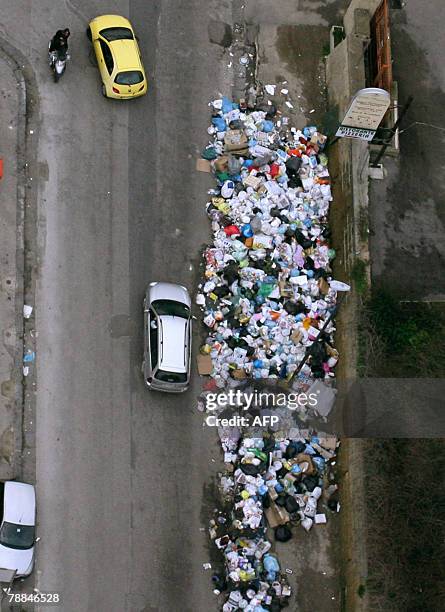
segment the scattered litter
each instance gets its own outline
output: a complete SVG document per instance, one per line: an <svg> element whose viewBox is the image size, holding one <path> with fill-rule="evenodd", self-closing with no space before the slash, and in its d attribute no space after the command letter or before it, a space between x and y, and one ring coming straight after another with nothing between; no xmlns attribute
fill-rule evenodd
<svg viewBox="0 0 445 612"><path fill-rule="evenodd" d="M24 363L30 363L34 361L35 357L35 352L28 349L23 358Z"/></svg>
<svg viewBox="0 0 445 612"><path fill-rule="evenodd" d="M293 108L294 108L292 103L288 101L285 102L288 107L292 109Z"/></svg>
<svg viewBox="0 0 445 612"><path fill-rule="evenodd" d="M23 308L23 314L24 318L29 319L33 311L33 307L28 305L24 305Z"/></svg>
<svg viewBox="0 0 445 612"><path fill-rule="evenodd" d="M281 88L281 93L285 95L288 94L288 89L283 88L282 90Z"/></svg>
<svg viewBox="0 0 445 612"><path fill-rule="evenodd" d="M274 95L275 93L275 91L276 85L272 85L268 84L269 85L265 85L265 89L268 94L270 95Z"/></svg>
<svg viewBox="0 0 445 612"><path fill-rule="evenodd" d="M203 563L203 568L204 570L208 570L212 568L212 565L209 563Z"/></svg>

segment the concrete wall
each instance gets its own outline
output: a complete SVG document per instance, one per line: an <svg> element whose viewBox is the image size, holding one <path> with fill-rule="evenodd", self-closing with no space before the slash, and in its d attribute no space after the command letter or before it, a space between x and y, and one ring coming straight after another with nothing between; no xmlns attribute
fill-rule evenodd
<svg viewBox="0 0 445 612"><path fill-rule="evenodd" d="M345 39L332 49L327 59L326 68L326 76L329 102L330 108L338 108L338 119L341 120L356 92L365 87L364 52L370 36L370 19L379 3L373 0L353 0L345 16L349 21L348 28L345 24ZM353 266L356 256L368 262L369 256L367 236L363 236L363 229L366 225L368 201L368 184L369 144L362 141L344 138L333 145L334 153L338 158L342 191L350 196L343 202L347 210L348 221L345 238L345 243L351 246L345 254L345 270L350 271ZM369 11L366 6L372 7Z"/></svg>
<svg viewBox="0 0 445 612"><path fill-rule="evenodd" d="M373 16L376 10L381 3L382 0L351 0L350 4L346 12L344 17L343 22L345 29L345 33L349 35L353 34L355 29L359 24L358 24L354 14L357 9L364 10L369 12L369 20Z"/></svg>
<svg viewBox="0 0 445 612"><path fill-rule="evenodd" d="M350 283L352 269L357 258L369 262L368 233L368 187L369 145L364 141L342 138L330 147L329 153L334 195L333 212L335 219L333 237L336 248L340 250L335 261L335 276ZM341 497L343 504L341 524L345 563L343 570L344 587L343 600L344 609L356 612L365 612L368 608L368 598L366 594L359 596L359 587L366 584L368 569L366 538L366 513L364 487L365 444L361 439L344 440L341 456L341 470L344 475L342 482ZM370 37L370 21L381 0L352 0L344 18L345 39L332 49L326 63L326 77L330 109L337 108L340 122L354 94L365 86L364 52ZM336 342L341 354L348 356L339 373L339 384L357 377L358 331L358 315L361 297L354 291L345 298L338 318L339 330ZM368 266L368 281L370 281L370 266Z"/></svg>

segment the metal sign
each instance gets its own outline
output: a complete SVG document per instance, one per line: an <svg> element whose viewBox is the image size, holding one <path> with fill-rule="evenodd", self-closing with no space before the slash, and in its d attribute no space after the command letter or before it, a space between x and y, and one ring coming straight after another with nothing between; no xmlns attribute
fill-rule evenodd
<svg viewBox="0 0 445 612"><path fill-rule="evenodd" d="M389 107L390 103L390 94L386 91L379 88L366 88L361 90L354 96L337 132L337 137L345 137L358 138L369 141L372 139L377 129Z"/></svg>
<svg viewBox="0 0 445 612"><path fill-rule="evenodd" d="M360 128L351 127L340 125L336 133L336 137L344 137L355 138L368 141L372 141L373 138L376 132L375 130L368 130Z"/></svg>

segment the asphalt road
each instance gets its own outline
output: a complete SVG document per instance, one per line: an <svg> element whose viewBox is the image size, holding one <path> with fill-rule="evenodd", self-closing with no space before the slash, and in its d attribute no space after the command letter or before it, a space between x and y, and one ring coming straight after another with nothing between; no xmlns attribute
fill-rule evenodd
<svg viewBox="0 0 445 612"><path fill-rule="evenodd" d="M216 603L202 565L208 559L203 508L205 488L216 468L209 459L216 454L215 433L202 428L195 406L199 383L195 376L190 392L180 397L146 392L140 373L142 342L142 298L147 283L152 280L179 281L194 290L198 278L199 250L210 232L204 209L210 176L195 172L195 160L206 139L209 100L219 92L230 92L231 74L219 46L208 43L207 22L212 19L231 22L231 3L201 0L171 2L67 0L63 2L17 0L14 4L1 0L1 35L25 54L36 73L41 120L33 127L38 143L38 171L33 184L38 191L38 278L36 298L37 360L36 480L38 499L38 553L35 577L37 589L61 593L63 611L145 612L208 611ZM138 33L150 83L148 96L128 103L106 100L100 95L100 83L85 34L86 20L104 12L129 15ZM72 57L61 83L54 85L46 61L47 41L58 27L71 27L70 49Z"/></svg>

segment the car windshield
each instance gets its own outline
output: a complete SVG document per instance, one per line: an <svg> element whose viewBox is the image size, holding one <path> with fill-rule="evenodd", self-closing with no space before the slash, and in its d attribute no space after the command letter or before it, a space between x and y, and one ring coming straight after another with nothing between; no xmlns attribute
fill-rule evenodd
<svg viewBox="0 0 445 612"><path fill-rule="evenodd" d="M187 373L181 373L171 372L163 370L158 370L155 375L155 378L159 380L164 382L175 383L183 383L187 382Z"/></svg>
<svg viewBox="0 0 445 612"><path fill-rule="evenodd" d="M4 522L0 530L0 544L15 549L30 549L34 544L35 534L35 530L34 526L21 525L5 522Z"/></svg>
<svg viewBox="0 0 445 612"><path fill-rule="evenodd" d="M114 28L107 28L100 31L100 35L108 41L110 42L124 39L129 40L133 40L134 38L132 31L130 29L123 27L116 27Z"/></svg>
<svg viewBox="0 0 445 612"><path fill-rule="evenodd" d="M172 300L155 300L152 304L152 306L155 310L159 316L176 316L188 319L190 315L190 310L188 306L182 303Z"/></svg>
<svg viewBox="0 0 445 612"><path fill-rule="evenodd" d="M115 84L126 85L134 85L139 83L143 81L143 76L142 72L138 71L127 71L118 73L115 79Z"/></svg>

